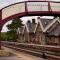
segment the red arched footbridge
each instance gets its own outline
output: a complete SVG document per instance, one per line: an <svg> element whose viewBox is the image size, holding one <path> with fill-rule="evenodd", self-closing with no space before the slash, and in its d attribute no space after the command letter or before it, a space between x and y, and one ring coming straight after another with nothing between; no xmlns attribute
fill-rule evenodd
<svg viewBox="0 0 60 60"><path fill-rule="evenodd" d="M39 15L40 17L40 15L45 16L49 15L49 16L53 15L54 16L59 16L60 14L60 2L46 1L24 1L26 2L21 2L10 5L1 9L0 12L0 32L1 30L3 25L8 21L16 17L29 16L34 16L32 15L37 16Z"/></svg>

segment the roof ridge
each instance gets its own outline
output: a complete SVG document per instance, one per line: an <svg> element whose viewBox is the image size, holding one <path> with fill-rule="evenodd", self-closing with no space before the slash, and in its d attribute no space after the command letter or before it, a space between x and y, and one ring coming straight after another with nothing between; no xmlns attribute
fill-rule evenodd
<svg viewBox="0 0 60 60"><path fill-rule="evenodd" d="M44 30L45 33L56 21L60 22L58 20L59 18L58 17L56 18L52 21L52 23L47 26L46 27Z"/></svg>
<svg viewBox="0 0 60 60"><path fill-rule="evenodd" d="M33 26L31 25L35 24L33 25L35 26L33 31L35 34L35 31L37 23L31 23L30 22L30 26L27 25L29 24L25 24L28 32L30 31L29 28L30 27L32 30Z"/></svg>
<svg viewBox="0 0 60 60"><path fill-rule="evenodd" d="M38 21L40 24L42 31L45 32L57 21L60 23L59 19L58 21L59 17L55 18L54 21L53 19L51 23L44 28L40 19L41 19L41 17Z"/></svg>

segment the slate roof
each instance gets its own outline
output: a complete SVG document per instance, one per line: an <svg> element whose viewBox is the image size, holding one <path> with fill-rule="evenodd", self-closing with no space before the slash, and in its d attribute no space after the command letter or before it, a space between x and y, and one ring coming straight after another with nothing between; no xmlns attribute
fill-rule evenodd
<svg viewBox="0 0 60 60"><path fill-rule="evenodd" d="M53 19L50 19L40 18L40 20L43 26L43 28L46 28L51 22L52 24Z"/></svg>
<svg viewBox="0 0 60 60"><path fill-rule="evenodd" d="M55 22L48 28L46 32L48 32L48 35L56 35L54 36L58 35L56 36L60 35L60 22L58 18L57 20L55 20ZM37 23L33 23L30 22L26 23L26 27L29 33L34 33L37 25ZM48 19L40 18L40 20L44 28L45 28L49 25L54 21L54 19ZM19 28L21 34L22 32L23 34L24 28L25 27L20 27L22 28Z"/></svg>
<svg viewBox="0 0 60 60"><path fill-rule="evenodd" d="M60 23L59 23L54 27L55 28L51 30L53 31L50 31L49 35L59 36L60 34Z"/></svg>
<svg viewBox="0 0 60 60"><path fill-rule="evenodd" d="M30 33L34 33L37 23L27 23L26 26L27 24L27 28L29 32Z"/></svg>

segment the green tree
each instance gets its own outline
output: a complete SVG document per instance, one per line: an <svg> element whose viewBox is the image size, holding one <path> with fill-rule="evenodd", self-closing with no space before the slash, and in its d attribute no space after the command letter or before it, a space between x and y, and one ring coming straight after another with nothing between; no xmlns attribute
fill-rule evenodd
<svg viewBox="0 0 60 60"><path fill-rule="evenodd" d="M7 40L10 41L16 41L17 37L18 37L16 31L12 30L10 31L8 31L7 34Z"/></svg>
<svg viewBox="0 0 60 60"><path fill-rule="evenodd" d="M7 27L9 31L8 30L7 35L9 40L14 40L15 42L15 38L16 40L18 35L17 34L17 29L22 27L23 26L22 22L20 18L16 18L14 19L13 19L12 23L7 25Z"/></svg>
<svg viewBox="0 0 60 60"><path fill-rule="evenodd" d="M1 38L3 41L7 40L7 37L6 32L1 32Z"/></svg>
<svg viewBox="0 0 60 60"><path fill-rule="evenodd" d="M22 21L20 18L17 18L13 19L12 23L8 25L7 26L8 29L11 30L15 30L16 32L17 29L22 27L23 26Z"/></svg>

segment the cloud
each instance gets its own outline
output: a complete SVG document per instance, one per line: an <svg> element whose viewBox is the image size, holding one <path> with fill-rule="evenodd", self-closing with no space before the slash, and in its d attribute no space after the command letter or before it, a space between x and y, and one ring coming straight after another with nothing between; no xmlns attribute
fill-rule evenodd
<svg viewBox="0 0 60 60"><path fill-rule="evenodd" d="M8 5L9 5L9 4L5 2L1 2L0 5L0 9Z"/></svg>
<svg viewBox="0 0 60 60"><path fill-rule="evenodd" d="M0 0L0 9L11 4L17 3L17 2L28 1L26 0Z"/></svg>
<svg viewBox="0 0 60 60"><path fill-rule="evenodd" d="M1 32L7 32L8 30L6 26L6 25L11 24L12 20L10 21L8 21L3 27Z"/></svg>

